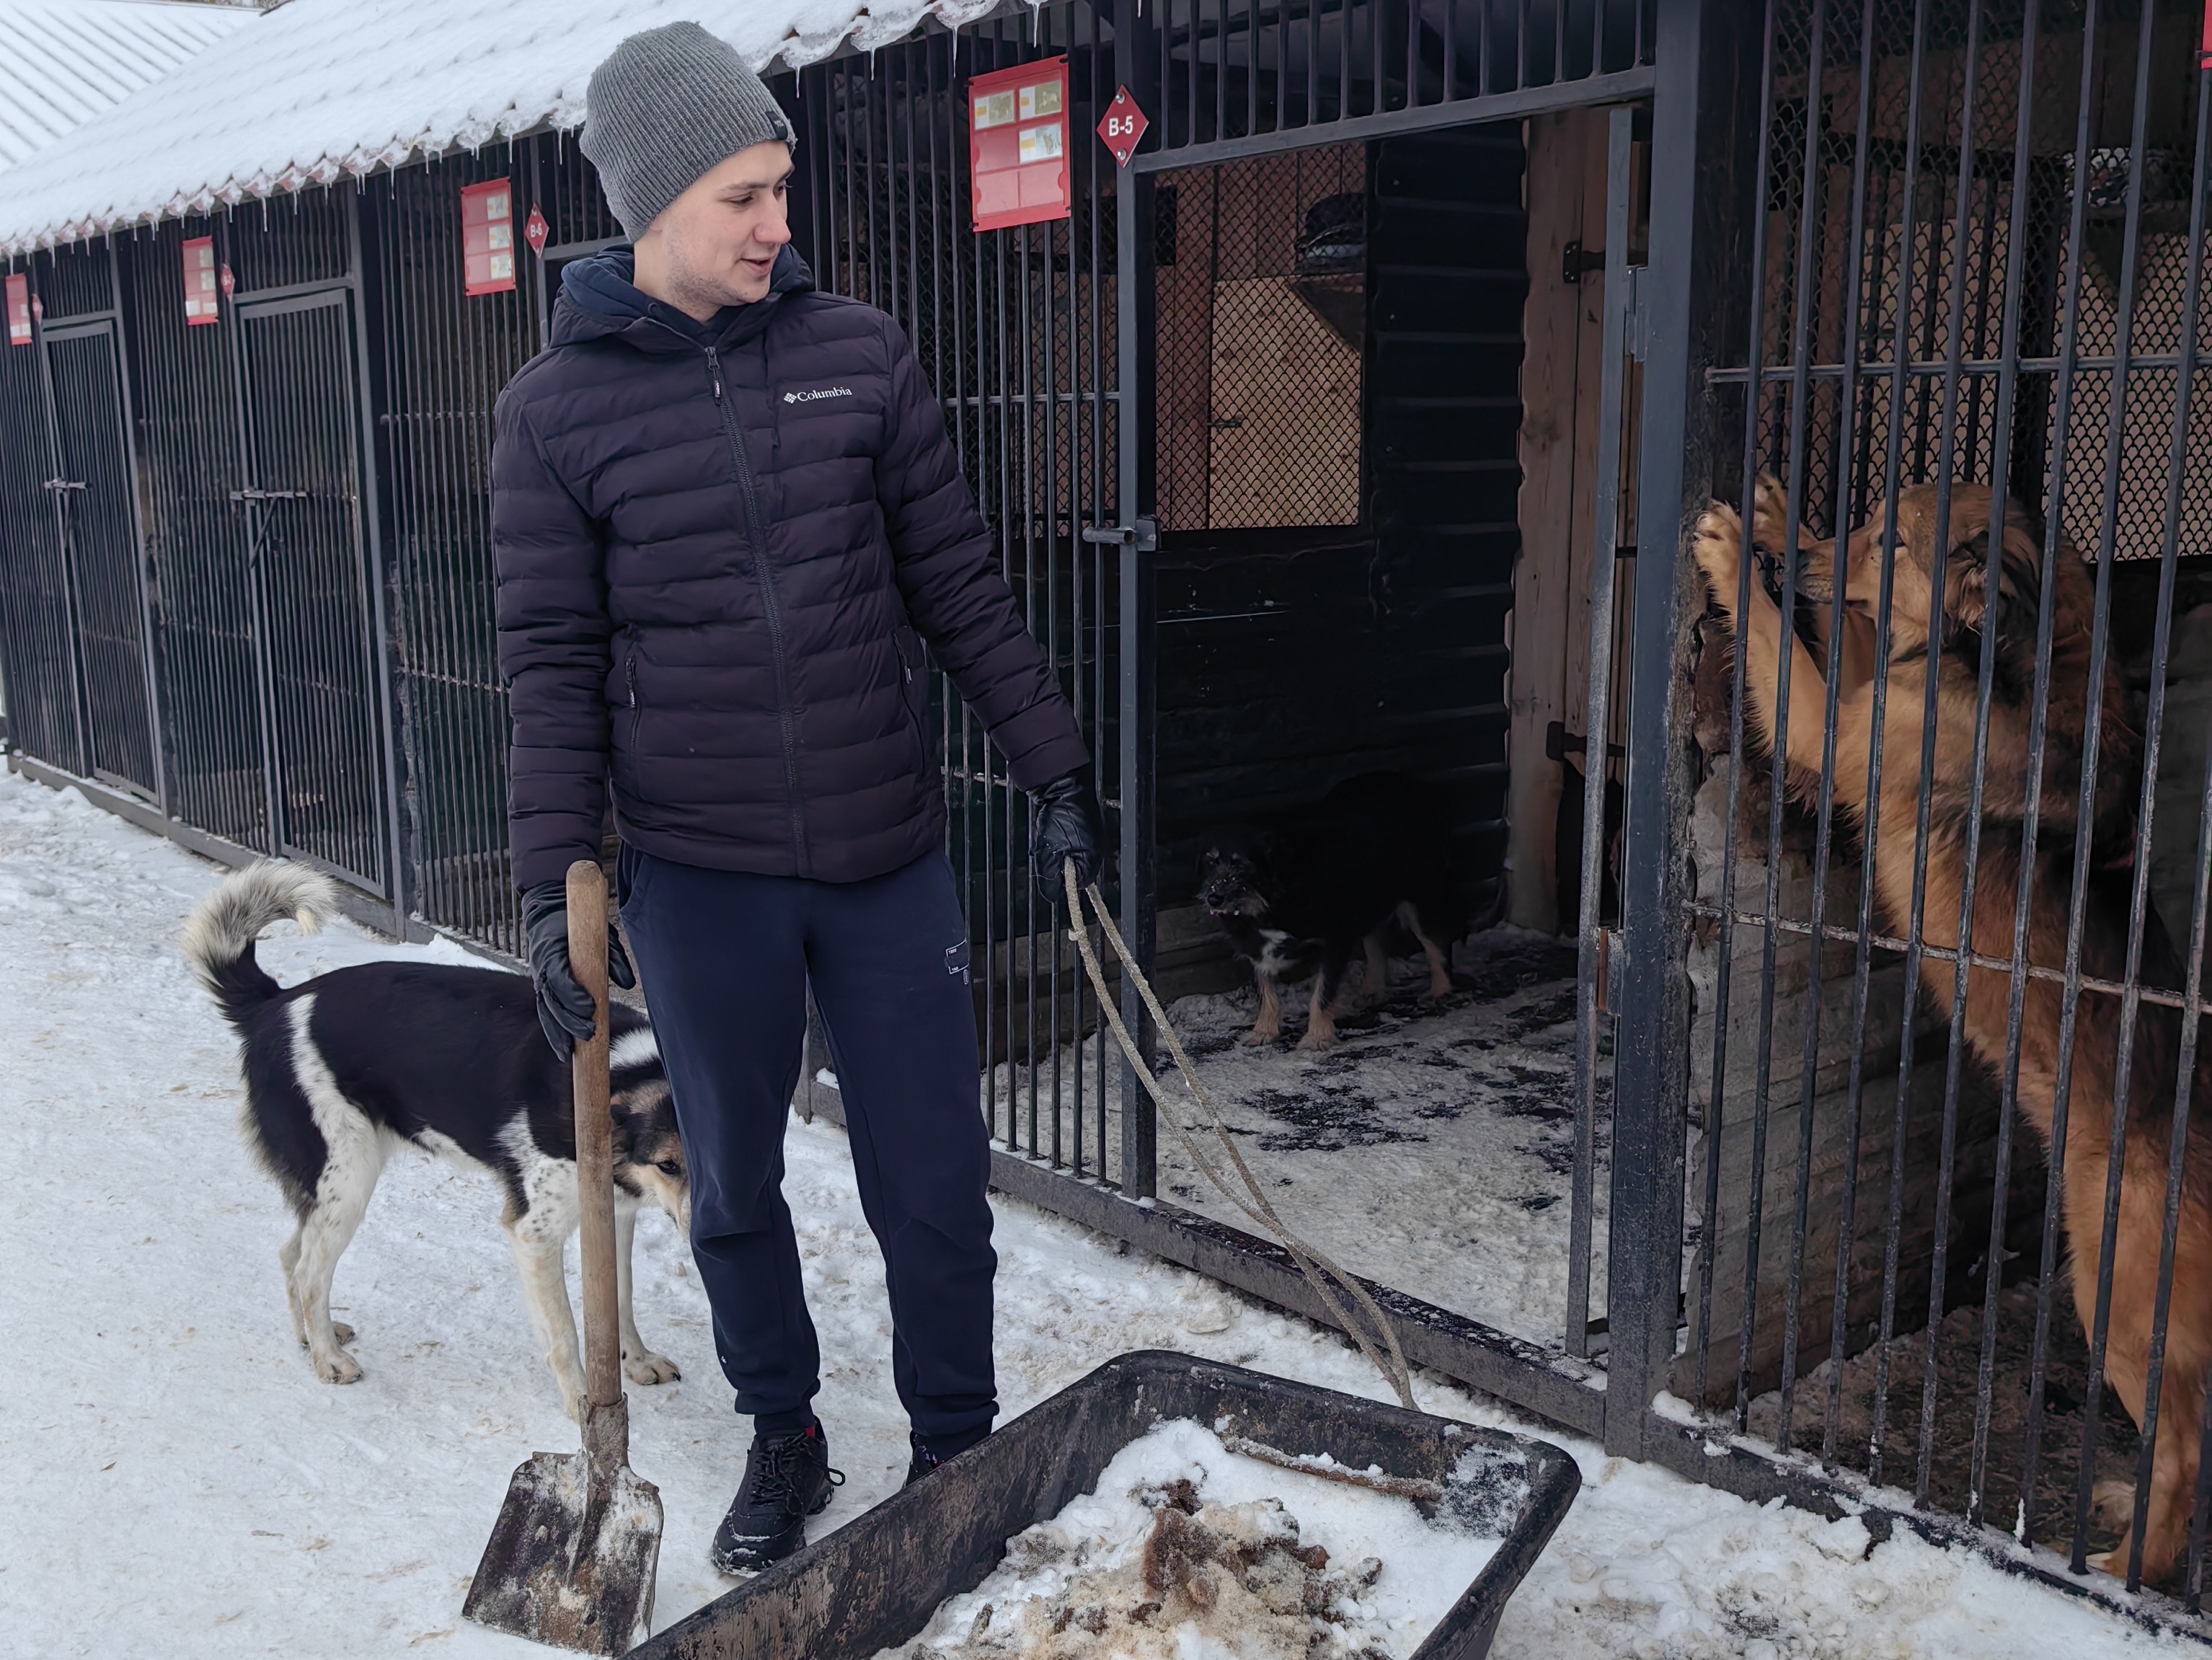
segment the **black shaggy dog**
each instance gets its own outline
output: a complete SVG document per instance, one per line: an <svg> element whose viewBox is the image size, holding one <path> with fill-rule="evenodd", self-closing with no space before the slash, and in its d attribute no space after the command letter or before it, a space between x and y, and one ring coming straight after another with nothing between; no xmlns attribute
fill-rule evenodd
<svg viewBox="0 0 2212 1660"><path fill-rule="evenodd" d="M482 968L384 961L347 966L283 988L257 964L254 943L264 927L290 918L311 933L337 910L336 885L306 866L264 860L232 875L199 903L183 933L184 954L240 1037L246 1098L241 1126L252 1151L283 1190L298 1225L279 1253L295 1334L325 1382L351 1383L362 1371L344 1347L354 1334L329 1316L333 1270L364 1214L386 1158L406 1144L495 1177L504 1198L501 1215L538 1341L572 1416L580 1418L587 1393L562 1271L563 1244L580 1220L570 1076L542 1038L530 979ZM641 1385L675 1379L676 1365L647 1348L635 1325L629 1252L638 1208L655 1202L688 1232L689 1189L684 1152L653 1032L642 1016L619 1004L610 1006L613 1178L620 1351L628 1377Z"/></svg>
<svg viewBox="0 0 2212 1660"><path fill-rule="evenodd" d="M1364 996L1379 1001L1387 988L1386 945L1394 923L1415 936L1427 957L1431 998L1448 994L1451 985L1443 946L1453 932L1448 820L1436 793L1402 774L1370 773L1341 782L1317 804L1252 829L1223 833L1210 842L1200 860L1200 898L1254 970L1261 996L1258 1017L1243 1042L1259 1043L1281 1036L1281 983L1313 976L1309 1024L1298 1047L1316 1050L1334 1043L1345 972L1355 956L1364 952Z"/></svg>

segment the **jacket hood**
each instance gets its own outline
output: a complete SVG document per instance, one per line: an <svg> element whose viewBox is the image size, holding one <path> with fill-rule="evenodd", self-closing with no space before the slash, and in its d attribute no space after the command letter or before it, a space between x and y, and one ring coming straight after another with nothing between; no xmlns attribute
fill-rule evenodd
<svg viewBox="0 0 2212 1660"><path fill-rule="evenodd" d="M561 291L555 307L550 344L558 346L617 335L646 350L694 350L729 344L758 332L783 295L811 291L815 286L810 268L793 246L787 244L778 253L768 296L750 305L727 307L703 323L662 301L653 299L634 286L634 248L624 241L566 265L561 274Z"/></svg>

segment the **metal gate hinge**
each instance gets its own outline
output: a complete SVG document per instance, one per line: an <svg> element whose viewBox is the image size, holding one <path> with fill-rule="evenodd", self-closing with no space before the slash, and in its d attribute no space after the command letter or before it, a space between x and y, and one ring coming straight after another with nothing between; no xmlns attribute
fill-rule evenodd
<svg viewBox="0 0 2212 1660"><path fill-rule="evenodd" d="M1133 526L1084 526L1081 532L1081 539L1087 544L1119 546L1139 552L1156 551L1158 544L1158 528L1156 520L1148 515L1138 519Z"/></svg>
<svg viewBox="0 0 2212 1660"><path fill-rule="evenodd" d="M42 482L42 489L56 491L69 490L86 490L88 487L88 482L72 481L58 477Z"/></svg>
<svg viewBox="0 0 2212 1660"><path fill-rule="evenodd" d="M1626 266L1626 292L1624 301L1626 345L1632 358L1639 362L1645 361L1649 344L1649 333L1644 277L1648 268L1642 265Z"/></svg>
<svg viewBox="0 0 2212 1660"><path fill-rule="evenodd" d="M1585 274L1602 273L1606 264L1606 255L1602 250L1586 249L1579 240L1569 241L1563 249L1561 273L1563 283L1577 287Z"/></svg>

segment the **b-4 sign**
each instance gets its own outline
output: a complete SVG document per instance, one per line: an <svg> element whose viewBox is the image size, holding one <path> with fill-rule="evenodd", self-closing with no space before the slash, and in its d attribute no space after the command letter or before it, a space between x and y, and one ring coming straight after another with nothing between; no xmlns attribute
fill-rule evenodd
<svg viewBox="0 0 2212 1660"><path fill-rule="evenodd" d="M969 83L974 228L980 232L1070 217L1067 64L1065 57L1033 62L973 77Z"/></svg>

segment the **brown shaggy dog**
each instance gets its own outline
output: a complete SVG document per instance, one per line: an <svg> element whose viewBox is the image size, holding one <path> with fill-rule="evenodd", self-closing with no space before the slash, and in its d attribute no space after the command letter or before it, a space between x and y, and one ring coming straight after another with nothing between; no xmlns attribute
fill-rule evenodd
<svg viewBox="0 0 2212 1660"><path fill-rule="evenodd" d="M1925 483L1902 489L1895 504L1889 660L1876 836L1864 854L1888 928L1903 936L1911 924L1929 647L1937 642L1937 711L1922 936L1929 947L1955 949L1963 895L1980 654L1995 652L1971 950L1984 958L2010 960L2029 791L2028 744L2043 581L2042 538L2021 506L2008 502L1996 550L1986 486L1953 486L1940 597L1934 590L1936 489ZM2168 1578L2186 1541L2212 1336L2212 1045L2205 1046L2196 1066L2142 1572L2151 1581ZM2146 1001L2138 1007L2128 1072L2123 1175L2110 1317L2107 1377L2139 1425L2143 1416L2179 1050L2179 1010ZM2045 740L2027 954L2038 968L2064 967L2088 701L2093 587L2081 558L2062 538L2054 562ZM1735 615L1743 538L1737 514L1717 502L1699 520L1692 550L1746 659L1747 713L1771 747L1783 641L1793 654L1785 757L1793 789L1810 798L1820 778L1826 689L1823 670L1754 577L1747 617ZM2122 1020L2118 997L2085 990L2078 1006L2063 1160L2063 1213L2075 1305L2086 1330L2094 1320ZM1842 644L1832 800L1864 830L1874 716L1873 628L1881 598L1884 510L1841 544L1801 536L1802 589L1824 615L1840 582L1849 630ZM2050 1146L2057 1094L2063 988L2027 978L2016 1095L2021 1116ZM2112 848L2131 840L2140 747L2122 693L2110 673L2103 694L2095 841ZM2092 872L2081 942L2081 972L2113 982L2124 976L2130 894L2124 872ZM1995 1070L2005 1066L2010 973L1976 965L1969 974L1961 1030L1972 1054ZM2145 915L2142 982L2178 987L2178 963L2154 914ZM1779 551L1784 523L1782 488L1768 477L1754 496L1753 545ZM1953 1012L1954 965L1933 962L1920 982L1939 1013ZM2098 1565L2124 1575L2130 1547L2125 1537Z"/></svg>

